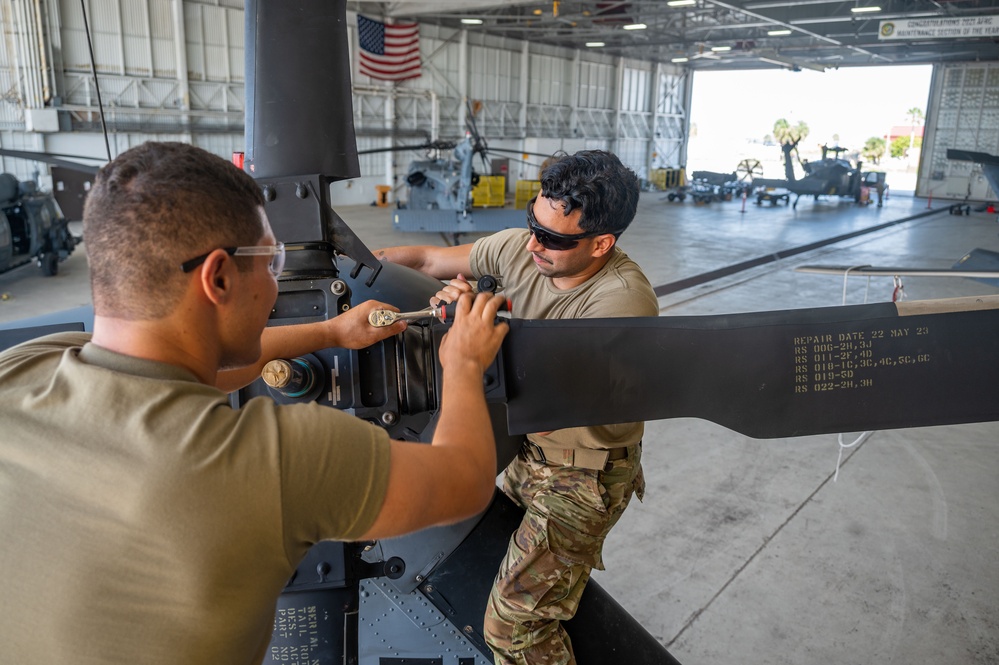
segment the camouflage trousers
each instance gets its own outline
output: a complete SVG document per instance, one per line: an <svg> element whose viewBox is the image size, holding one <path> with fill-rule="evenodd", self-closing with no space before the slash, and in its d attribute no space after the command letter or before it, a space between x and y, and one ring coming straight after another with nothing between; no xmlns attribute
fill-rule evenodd
<svg viewBox="0 0 999 665"><path fill-rule="evenodd" d="M644 489L639 446L635 445L627 458L613 461L605 471L596 471L567 466L554 466L533 460L522 452L507 468L504 480L504 491L527 511L519 528L512 537L489 597L484 622L484 635L498 665L574 665L575 661L569 637L559 622L573 618L592 568L603 569L602 552L604 540L635 494L642 498Z"/></svg>

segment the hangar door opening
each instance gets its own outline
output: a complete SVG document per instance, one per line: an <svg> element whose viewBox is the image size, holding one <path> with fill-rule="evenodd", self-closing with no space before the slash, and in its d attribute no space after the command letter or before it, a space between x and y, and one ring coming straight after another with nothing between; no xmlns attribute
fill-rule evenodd
<svg viewBox="0 0 999 665"><path fill-rule="evenodd" d="M687 173L700 170L728 173L749 167L755 177L784 179L781 120L786 128L803 132L793 164L798 178L805 174L799 162L822 159L822 146L846 148L842 158L863 162L863 170L884 170L893 192L915 191L933 67L929 65L843 68L823 71L758 70L752 71L698 72L693 76Z"/></svg>

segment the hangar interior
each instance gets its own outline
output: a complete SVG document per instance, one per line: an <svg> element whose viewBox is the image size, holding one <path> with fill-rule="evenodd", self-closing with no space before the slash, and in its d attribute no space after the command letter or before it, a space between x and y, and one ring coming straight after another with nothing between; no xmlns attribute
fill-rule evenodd
<svg viewBox="0 0 999 665"><path fill-rule="evenodd" d="M711 70L808 69L923 63L934 65L915 196L893 193L881 208L830 197L791 206L672 203L659 191L643 191L638 218L620 242L658 288L768 256L767 261L660 296L662 316L693 316L891 300L902 286L910 299L995 295L999 287L977 280L919 277L858 279L804 274L794 269L808 263L948 268L974 248L998 251L996 215L984 207L997 199L977 163L947 159L948 148L999 154L999 1L880 0L878 12L855 12L875 2L777 0L497 3L464 2L349 2L347 18L352 65L353 117L359 151L464 137L469 111L489 147L528 154L596 148L614 151L641 177L685 165L690 105L698 73ZM999 516L998 512L999 426L989 423L767 440L751 439L704 420L684 418L648 423L643 455L649 490L644 503L634 503L608 541L599 583L682 663L936 662L957 665L999 662ZM244 9L241 0L6 0L0 4L6 49L0 50L0 148L107 159L88 38L113 155L147 140L182 140L226 157L245 148ZM392 227L388 209L372 205L380 186L391 185L390 201L406 200L406 169L415 152L376 152L360 156L361 177L332 184L332 199L339 213L369 247L450 241L437 233L400 233ZM85 252L79 251L49 280L23 268L0 275L0 321L7 322L88 303ZM422 77L396 83L379 82L358 72L357 16L419 24ZM879 39L882 21L979 19L996 29L985 36ZM35 161L2 156L2 170L55 189L59 182ZM396 658L461 665L489 662L467 647L428 661L431 651L398 652ZM507 185L536 178L535 162L510 158ZM387 599L375 611L387 616L400 607ZM382 598L372 582L366 598Z"/></svg>
<svg viewBox="0 0 999 665"><path fill-rule="evenodd" d="M962 20L995 15L996 2L884 1L879 12L855 12L869 2L704 2L683 5L665 2L445 3L348 3L348 35L352 57L354 122L359 151L464 137L472 99L477 129L493 149L542 154L586 148L611 149L644 179L655 169L684 168L691 96L698 71L781 68L791 70L924 63L934 64L917 195L985 201L989 186L973 163L946 160L946 148L999 153L999 50L993 37L936 37L912 40L879 39L878 25L892 20ZM112 155L149 138L176 136L224 156L243 149L244 82L244 4L238 0L113 0L77 3L73 0L12 0L2 8L5 48L0 54L0 84L5 92L0 111L0 147L107 159L96 97L103 96ZM399 82L378 81L357 71L357 14L381 20L418 22L422 76ZM406 167L415 152L361 155L362 177L336 193L341 204L368 203L376 197L375 185L392 185L391 198L405 200ZM508 192L516 179L535 179L537 163L512 157L509 163ZM37 168L36 164L4 157L3 170L28 179Z"/></svg>

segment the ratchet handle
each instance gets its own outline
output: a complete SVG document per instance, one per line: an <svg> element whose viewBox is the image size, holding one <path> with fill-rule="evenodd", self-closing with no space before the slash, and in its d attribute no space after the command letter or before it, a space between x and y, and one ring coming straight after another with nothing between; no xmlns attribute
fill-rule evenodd
<svg viewBox="0 0 999 665"><path fill-rule="evenodd" d="M443 323L452 320L455 314L455 303L447 303L415 312L402 313L381 309L372 311L368 318L369 324L375 327L383 327L391 325L397 321L402 320L410 321L431 318L436 318ZM512 305L510 299L506 299L500 304L499 311L512 312Z"/></svg>
<svg viewBox="0 0 999 665"><path fill-rule="evenodd" d="M434 308L436 310L434 316L442 322L453 320L455 312L455 303L445 303ZM498 311L512 312L512 302L507 298L501 303Z"/></svg>

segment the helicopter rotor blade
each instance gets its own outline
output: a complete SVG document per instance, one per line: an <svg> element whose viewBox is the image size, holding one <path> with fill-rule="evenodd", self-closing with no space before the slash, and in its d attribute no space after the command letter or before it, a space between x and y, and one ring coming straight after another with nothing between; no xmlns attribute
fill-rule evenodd
<svg viewBox="0 0 999 665"><path fill-rule="evenodd" d="M435 141L413 145L403 145L369 149L360 151L356 151L358 155L362 155L389 152L400 152L410 150L418 151L421 150L453 150L457 144L447 141Z"/></svg>
<svg viewBox="0 0 999 665"><path fill-rule="evenodd" d="M62 155L54 153L50 153L15 150L0 148L0 156L22 159L41 162L89 174L96 174L101 166L84 164L66 159L62 157L71 157L75 159L90 159L98 161L105 162L105 158L99 158L75 155Z"/></svg>
<svg viewBox="0 0 999 665"><path fill-rule="evenodd" d="M512 435L567 427L686 417L706 419L757 439L999 420L999 297L960 299L964 311L933 311L936 301L877 304L714 316L546 321L514 320L503 348L509 430Z"/></svg>
<svg viewBox="0 0 999 665"><path fill-rule="evenodd" d="M466 123L473 138L475 149L480 155L484 169L489 170L489 165L486 160L486 154L490 152L533 156L540 157L547 159L550 155L510 149L494 148L489 146L485 139L480 134L475 118L475 114L470 100L466 99ZM533 166L522 159L516 161Z"/></svg>
<svg viewBox="0 0 999 665"><path fill-rule="evenodd" d="M475 112L470 100L467 97L465 100L467 113L466 114L466 124L472 137L473 143L473 151L479 154L485 172L489 170L489 165L486 159L486 154L489 150L487 142L481 135L478 129L475 119Z"/></svg>
<svg viewBox="0 0 999 665"><path fill-rule="evenodd" d="M430 144L421 144L419 145L415 145L395 146L369 149L365 150L360 150L357 152L358 156L363 155L390 152L399 152L409 150L419 150L428 148Z"/></svg>
<svg viewBox="0 0 999 665"><path fill-rule="evenodd" d="M511 154L526 155L544 158L546 159L552 157L552 155L519 150L498 148L490 147L488 151L494 152L498 152Z"/></svg>
<svg viewBox="0 0 999 665"><path fill-rule="evenodd" d="M471 101L467 98L465 99L466 111L466 127L472 135L472 138L477 146L481 140L481 136L478 130L475 118L475 113Z"/></svg>

